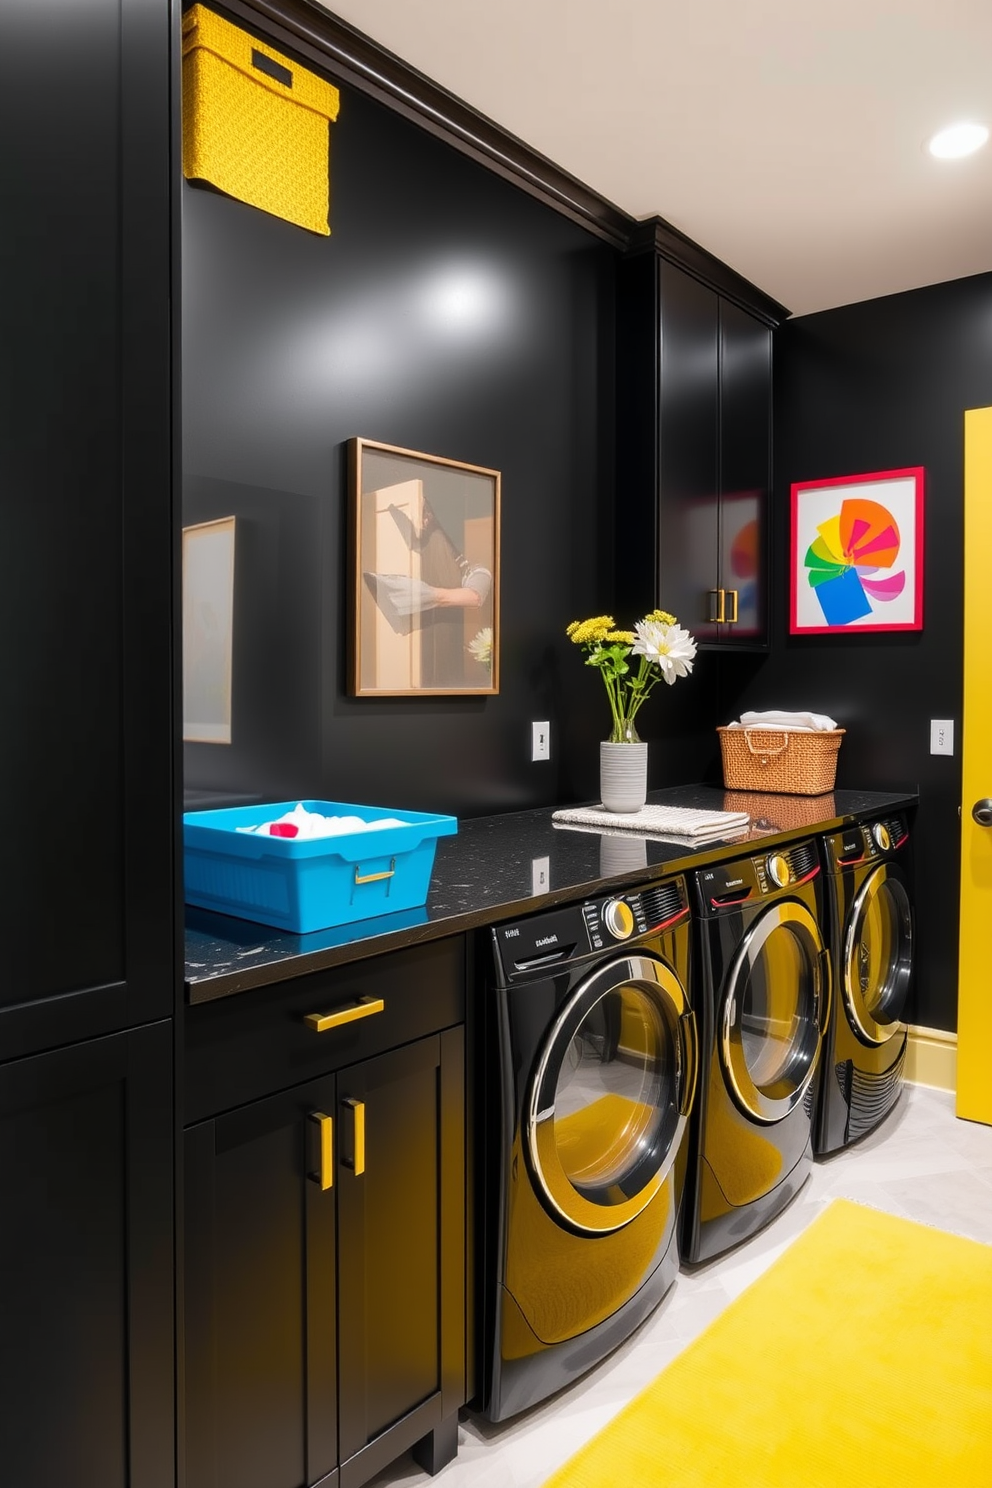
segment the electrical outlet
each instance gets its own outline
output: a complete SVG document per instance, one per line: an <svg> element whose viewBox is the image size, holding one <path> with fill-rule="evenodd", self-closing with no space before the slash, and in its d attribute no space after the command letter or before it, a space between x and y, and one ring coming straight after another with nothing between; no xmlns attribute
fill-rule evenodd
<svg viewBox="0 0 992 1488"><path fill-rule="evenodd" d="M532 761L550 760L550 727L547 721L532 723Z"/></svg>
<svg viewBox="0 0 992 1488"><path fill-rule="evenodd" d="M933 719L930 723L930 754L935 755L954 755L954 721L949 719Z"/></svg>
<svg viewBox="0 0 992 1488"><path fill-rule="evenodd" d="M538 895L548 891L550 884L550 857L532 859L532 895Z"/></svg>

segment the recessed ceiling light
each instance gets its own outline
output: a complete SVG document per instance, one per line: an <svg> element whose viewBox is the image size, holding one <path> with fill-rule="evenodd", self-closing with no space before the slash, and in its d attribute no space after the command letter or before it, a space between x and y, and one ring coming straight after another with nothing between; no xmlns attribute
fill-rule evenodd
<svg viewBox="0 0 992 1488"><path fill-rule="evenodd" d="M931 138L928 147L931 154L940 159L955 159L969 155L985 144L989 137L989 128L978 123L962 122L940 131Z"/></svg>

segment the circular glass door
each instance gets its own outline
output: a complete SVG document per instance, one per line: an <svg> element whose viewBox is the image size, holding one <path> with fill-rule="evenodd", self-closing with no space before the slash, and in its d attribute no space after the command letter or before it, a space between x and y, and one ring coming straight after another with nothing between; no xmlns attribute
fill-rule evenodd
<svg viewBox="0 0 992 1488"><path fill-rule="evenodd" d="M843 997L848 1018L855 1032L867 1043L880 1046L900 1030L908 996L912 961L912 914L908 894L899 872L890 865L881 865L869 876L855 898L848 920L844 946Z"/></svg>
<svg viewBox="0 0 992 1488"><path fill-rule="evenodd" d="M582 1232L600 1234L621 1228L642 1211L662 1186L675 1160L698 1078L695 1020L678 977L663 963L647 956L623 956L598 969L576 988L555 1019L534 1073L527 1115L527 1150L538 1189L556 1217Z"/></svg>
<svg viewBox="0 0 992 1488"><path fill-rule="evenodd" d="M756 920L742 942L728 975L720 1019L722 1064L734 1098L748 1116L767 1124L781 1119L800 1102L813 1076L829 1005L829 967L817 924L811 913L798 901L785 901L769 908Z"/></svg>

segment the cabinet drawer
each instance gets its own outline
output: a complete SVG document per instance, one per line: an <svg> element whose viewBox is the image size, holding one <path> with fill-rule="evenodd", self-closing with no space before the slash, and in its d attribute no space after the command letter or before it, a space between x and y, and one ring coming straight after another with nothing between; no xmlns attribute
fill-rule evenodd
<svg viewBox="0 0 992 1488"><path fill-rule="evenodd" d="M328 1073L422 1036L465 1021L465 937L451 937L254 990L185 1009L185 1123L190 1124L304 1080Z"/></svg>

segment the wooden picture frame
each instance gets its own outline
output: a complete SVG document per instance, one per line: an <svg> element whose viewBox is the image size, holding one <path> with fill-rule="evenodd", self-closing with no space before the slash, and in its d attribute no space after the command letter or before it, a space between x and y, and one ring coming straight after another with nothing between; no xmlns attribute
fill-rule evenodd
<svg viewBox="0 0 992 1488"><path fill-rule="evenodd" d="M790 635L831 635L921 630L923 625L924 533L924 467L907 468L793 483L791 489L790 584Z"/></svg>
<svg viewBox="0 0 992 1488"><path fill-rule="evenodd" d="M499 691L499 552L500 472L490 469L356 437L348 442L351 646L348 688L352 696L492 696Z"/></svg>
<svg viewBox="0 0 992 1488"><path fill-rule="evenodd" d="M183 741L230 745L232 737L232 692L235 555L236 520L233 516L182 528Z"/></svg>

